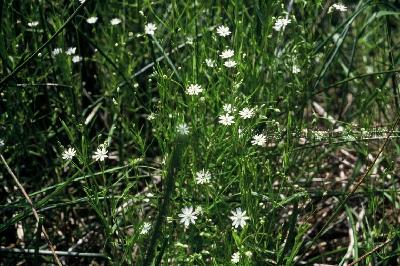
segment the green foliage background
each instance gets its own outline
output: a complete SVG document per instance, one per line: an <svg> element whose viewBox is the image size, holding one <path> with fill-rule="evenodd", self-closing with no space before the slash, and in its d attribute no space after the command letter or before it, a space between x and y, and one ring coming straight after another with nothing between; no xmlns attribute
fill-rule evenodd
<svg viewBox="0 0 400 266"><path fill-rule="evenodd" d="M78 1L2 0L0 4L0 93L0 136L5 142L0 151L29 194L56 249L95 254L96 259L80 255L61 258L66 265L80 265L92 263L119 265L163 264L168 265L230 265L233 252L240 252L240 265L311 265L316 262L345 265L374 250L357 265L396 265L399 252L398 226L399 191L398 140L399 4L395 1L362 0L343 2L348 8L346 12L327 12L334 1L265 1L261 0L155 1ZM49 264L52 256L26 255L5 250L12 247L47 249L46 242L37 235L36 224L29 207L2 164L0 175L0 247L0 262L10 266L20 261ZM186 229L180 223L178 215L184 206L202 207L195 224ZM239 207L250 217L244 229L234 230L231 225L231 211ZM225 103L235 107L235 123L227 127L217 122ZM224 49L234 49L237 67L227 69L219 55ZM92 161L92 153L105 141L110 157L103 162ZM210 185L196 185L195 174L204 168L212 174ZM283 31L273 30L276 19L287 15L292 21ZM250 145L255 133L267 136L267 148ZM255 108L255 116L247 120L241 119L237 112L245 107ZM204 91L198 96L186 95L185 90L191 84L200 84ZM71 161L62 160L61 153L68 147L76 148L77 156ZM227 37L218 36L215 29L221 25L227 25L233 33ZM75 64L65 50L73 46L82 60ZM146 35L143 30L148 22L158 25L154 36ZM190 134L182 137L177 131L177 126L184 123L190 127ZM153 225L149 233L140 234L145 221ZM17 237L16 224L24 228L24 240ZM208 68L205 59L215 59L216 67ZM92 16L98 17L97 23L90 24L85 20ZM110 25L113 18L122 19L119 25ZM55 48L62 48L64 53L53 55ZM293 65L300 68L300 73L293 73ZM36 27L28 26L33 20L39 23ZM364 134L379 129L378 135ZM325 131L335 133L321 136Z"/></svg>

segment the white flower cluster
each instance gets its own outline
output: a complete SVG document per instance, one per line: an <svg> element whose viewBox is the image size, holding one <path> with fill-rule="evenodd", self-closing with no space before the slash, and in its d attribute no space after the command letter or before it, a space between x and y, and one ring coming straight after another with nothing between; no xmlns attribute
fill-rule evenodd
<svg viewBox="0 0 400 266"><path fill-rule="evenodd" d="M69 47L66 51L65 49L65 54L72 57L71 59L73 63L77 63L81 61L82 61L83 58L81 56L77 55L75 55L76 51L76 47ZM52 53L51 51L52 56L57 56L63 53L63 49L59 47L54 49L53 49Z"/></svg>
<svg viewBox="0 0 400 266"><path fill-rule="evenodd" d="M227 126L235 123L234 120L234 116L231 114L237 110L230 104L225 104L223 108L225 112L225 114L219 116L219 123L220 123ZM239 111L239 114L242 119L248 119L252 118L255 114L254 109L246 107Z"/></svg>
<svg viewBox="0 0 400 266"><path fill-rule="evenodd" d="M180 223L182 223L186 229L187 228L188 228L190 224L195 224L196 220L198 219L198 215L203 212L201 208L199 207L195 209L192 206L182 207L181 212L178 216L180 217ZM232 225L235 229L240 228L244 228L247 223L246 221L250 219L251 218L246 215L246 211L241 211L243 210L239 207L232 211L231 212L232 216L228 217L232 220Z"/></svg>
<svg viewBox="0 0 400 266"><path fill-rule="evenodd" d="M333 4L333 5L329 7L328 12L328 13L332 13L334 11L342 12L346 12L347 11L347 7L344 5L340 3L336 4Z"/></svg>

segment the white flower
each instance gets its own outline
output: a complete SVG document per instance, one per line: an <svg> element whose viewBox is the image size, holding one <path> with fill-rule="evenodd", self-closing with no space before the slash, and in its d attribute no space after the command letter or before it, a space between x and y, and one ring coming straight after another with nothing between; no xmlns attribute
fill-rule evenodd
<svg viewBox="0 0 400 266"><path fill-rule="evenodd" d="M225 62L224 65L225 66L229 68L231 68L235 67L237 63L236 62L232 60L229 60Z"/></svg>
<svg viewBox="0 0 400 266"><path fill-rule="evenodd" d="M274 30L279 31L280 31L286 27L290 22L291 24L291 20L287 18L278 18L275 22L274 27L273 25Z"/></svg>
<svg viewBox="0 0 400 266"><path fill-rule="evenodd" d="M33 22L28 22L28 26L31 27L35 27L39 25L39 22L37 21L31 21Z"/></svg>
<svg viewBox="0 0 400 266"><path fill-rule="evenodd" d="M97 17L91 16L93 17L90 17L87 19L86 20L87 23L92 24L96 23L98 19L98 17Z"/></svg>
<svg viewBox="0 0 400 266"><path fill-rule="evenodd" d="M228 113L224 114L226 115L220 115L219 118L219 123L223 124L224 125L229 125L234 124L234 117L232 116Z"/></svg>
<svg viewBox="0 0 400 266"><path fill-rule="evenodd" d="M293 65L292 68L292 72L293 74L297 74L301 72L300 68L296 65Z"/></svg>
<svg viewBox="0 0 400 266"><path fill-rule="evenodd" d="M244 119L248 119L253 117L254 115L254 110L246 107L244 108L239 112L240 116Z"/></svg>
<svg viewBox="0 0 400 266"><path fill-rule="evenodd" d="M188 124L183 123L181 125L180 123L177 127L177 132L181 135L187 135L189 134L189 130L190 128L186 125Z"/></svg>
<svg viewBox="0 0 400 266"><path fill-rule="evenodd" d="M223 25L222 25L218 27L217 30L217 34L223 37L229 36L231 33L228 27Z"/></svg>
<svg viewBox="0 0 400 266"><path fill-rule="evenodd" d="M195 224L195 220L197 219L197 213L194 211L192 206L188 206L190 207L186 207L182 208L181 212L182 213L178 215L181 219L180 218L180 223L185 224L183 225L187 228L190 224L190 223Z"/></svg>
<svg viewBox="0 0 400 266"><path fill-rule="evenodd" d="M203 169L202 170L196 173L196 180L197 184L206 184L210 182L211 176L210 172Z"/></svg>
<svg viewBox="0 0 400 266"><path fill-rule="evenodd" d="M197 95L203 91L202 87L200 86L202 85L195 84L191 84L191 86L190 84L186 90L186 93L189 95Z"/></svg>
<svg viewBox="0 0 400 266"><path fill-rule="evenodd" d="M336 9L337 10L341 12L343 12L347 11L347 7L345 5L341 4L334 4Z"/></svg>
<svg viewBox="0 0 400 266"><path fill-rule="evenodd" d="M151 223L147 222L145 222L142 227L140 233L141 234L143 235L148 233L151 228Z"/></svg>
<svg viewBox="0 0 400 266"><path fill-rule="evenodd" d="M236 228L241 227L243 228L246 224L246 220L251 219L247 216L246 215L246 211L244 211L242 212L241 208L236 208L236 210L231 212L233 216L228 217L232 220L232 226L234 226Z"/></svg>
<svg viewBox="0 0 400 266"><path fill-rule="evenodd" d="M224 104L223 106L223 110L227 113L231 113L236 111L236 108L233 107L232 104Z"/></svg>
<svg viewBox="0 0 400 266"><path fill-rule="evenodd" d="M110 20L111 25L117 25L121 23L121 19L118 18L114 18Z"/></svg>
<svg viewBox="0 0 400 266"><path fill-rule="evenodd" d="M56 56L62 53L62 48L56 48L52 51L52 55L55 56Z"/></svg>
<svg viewBox="0 0 400 266"><path fill-rule="evenodd" d="M157 28L157 26L156 25L152 23L147 23L149 24L146 24L144 29L146 34L150 35L154 35L155 31Z"/></svg>
<svg viewBox="0 0 400 266"><path fill-rule="evenodd" d="M193 39L194 41L193 37L190 37L190 36L186 38L186 43L190 45L193 45Z"/></svg>
<svg viewBox="0 0 400 266"><path fill-rule="evenodd" d="M252 145L256 145L264 147L266 144L266 136L262 134L258 134L254 136L252 141L251 142Z"/></svg>
<svg viewBox="0 0 400 266"><path fill-rule="evenodd" d="M231 258L231 262L235 264L239 263L240 259L240 252L237 252L233 253Z"/></svg>
<svg viewBox="0 0 400 266"><path fill-rule="evenodd" d="M201 215L203 212L203 208L201 206L197 206L195 210L196 213Z"/></svg>
<svg viewBox="0 0 400 266"><path fill-rule="evenodd" d="M246 251L245 254L248 258L251 258L253 254L252 253L251 251Z"/></svg>
<svg viewBox="0 0 400 266"><path fill-rule="evenodd" d="M226 59L231 57L234 56L234 51L230 49L226 49L228 50L224 50L220 55L221 58Z"/></svg>
<svg viewBox="0 0 400 266"><path fill-rule="evenodd" d="M69 148L65 150L64 151L62 155L62 159L66 160L70 160L76 155L76 151L75 149L70 147L71 148Z"/></svg>
<svg viewBox="0 0 400 266"><path fill-rule="evenodd" d="M153 113L149 113L151 114L147 115L147 120L151 121L155 119L155 114Z"/></svg>
<svg viewBox="0 0 400 266"><path fill-rule="evenodd" d="M66 51L65 53L68 55L72 55L75 54L76 50L76 47L69 47Z"/></svg>
<svg viewBox="0 0 400 266"><path fill-rule="evenodd" d="M93 156L91 157L96 161L105 161L103 160L109 156L107 154L108 152L105 146L104 145L100 145L97 149Z"/></svg>
<svg viewBox="0 0 400 266"><path fill-rule="evenodd" d="M336 4L333 4L333 5L329 7L328 12L328 13L332 13L335 9L336 10L340 12L344 12L347 11L347 7L344 5L340 3Z"/></svg>
<svg viewBox="0 0 400 266"><path fill-rule="evenodd" d="M0 148L1 148L5 145L5 141L2 139L0 139Z"/></svg>
<svg viewBox="0 0 400 266"><path fill-rule="evenodd" d="M211 68L215 67L215 61L211 59L206 59L205 62L207 66Z"/></svg>
<svg viewBox="0 0 400 266"><path fill-rule="evenodd" d="M77 63L81 61L82 59L82 57L78 55L74 55L72 58L72 62L75 63Z"/></svg>

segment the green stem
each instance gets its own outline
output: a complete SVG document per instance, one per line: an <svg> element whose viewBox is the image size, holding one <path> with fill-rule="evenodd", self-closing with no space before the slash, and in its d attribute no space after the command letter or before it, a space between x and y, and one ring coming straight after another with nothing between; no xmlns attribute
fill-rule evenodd
<svg viewBox="0 0 400 266"><path fill-rule="evenodd" d="M175 177L179 169L180 165L180 160L186 146L187 140L185 136L179 136L175 141L175 143L169 162L167 174L165 182L165 187L164 194L159 206L159 212L155 222L153 226L153 232L149 243L144 261L142 265L145 266L151 265L153 261L156 246L159 240L162 236L162 227L165 221L170 206L172 195L175 189ZM159 254L158 257L162 256L162 254Z"/></svg>
<svg viewBox="0 0 400 266"><path fill-rule="evenodd" d="M18 66L8 75L0 81L0 93L1 91L2 85L18 73L36 56L46 47L56 38L78 13L83 7L87 1L85 1L77 8L62 26L52 35L50 39L49 39L39 48L32 54L22 63Z"/></svg>

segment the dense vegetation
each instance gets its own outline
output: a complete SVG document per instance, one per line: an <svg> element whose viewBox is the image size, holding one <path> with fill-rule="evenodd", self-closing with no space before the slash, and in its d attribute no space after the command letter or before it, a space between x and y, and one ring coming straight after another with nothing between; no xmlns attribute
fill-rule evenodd
<svg viewBox="0 0 400 266"><path fill-rule="evenodd" d="M395 0L363 0L339 2L328 0L170 0L47 1L5 0L0 2L0 265L268 265L400 265L399 120L400 3Z"/></svg>

